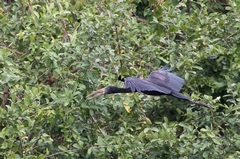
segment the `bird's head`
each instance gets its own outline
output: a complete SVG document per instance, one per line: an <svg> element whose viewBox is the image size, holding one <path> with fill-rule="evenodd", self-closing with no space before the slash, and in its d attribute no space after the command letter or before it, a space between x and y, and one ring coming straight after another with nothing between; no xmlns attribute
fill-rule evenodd
<svg viewBox="0 0 240 159"><path fill-rule="evenodd" d="M124 83L124 78L121 77L121 75L119 75L118 78L119 81L123 81Z"/></svg>
<svg viewBox="0 0 240 159"><path fill-rule="evenodd" d="M86 97L87 101L88 100L99 97L100 96L105 94L105 91L107 87L103 88L102 88L93 92Z"/></svg>

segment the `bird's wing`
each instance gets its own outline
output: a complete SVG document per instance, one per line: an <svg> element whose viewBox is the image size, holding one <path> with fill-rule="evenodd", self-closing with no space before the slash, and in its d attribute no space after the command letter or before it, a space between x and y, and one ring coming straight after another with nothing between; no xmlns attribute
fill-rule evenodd
<svg viewBox="0 0 240 159"><path fill-rule="evenodd" d="M172 91L168 89L168 88L160 86L150 82L151 81L148 81L134 77L126 77L128 78L124 78L125 89L126 88L131 88L131 91L134 92L151 91L156 91L166 94L170 94L171 92Z"/></svg>
<svg viewBox="0 0 240 159"><path fill-rule="evenodd" d="M162 87L165 87L169 89L174 90L179 92L183 85L184 81L185 80L179 77L174 74L162 69L160 70L151 72L147 79L145 80L148 81ZM171 68L170 69L171 71Z"/></svg>

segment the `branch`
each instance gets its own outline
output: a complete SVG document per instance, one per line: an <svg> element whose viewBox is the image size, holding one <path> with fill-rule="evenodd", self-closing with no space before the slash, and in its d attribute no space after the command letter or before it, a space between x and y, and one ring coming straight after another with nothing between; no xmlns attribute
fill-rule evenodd
<svg viewBox="0 0 240 159"><path fill-rule="evenodd" d="M0 46L0 48L5 49L6 49L17 54L21 56L25 55L25 53L14 50L4 46Z"/></svg>
<svg viewBox="0 0 240 159"><path fill-rule="evenodd" d="M57 155L61 154L65 154L67 152L56 152L56 153L49 155L45 156L45 158L49 158L54 156ZM69 152L73 152L81 149L74 149L72 150L68 150Z"/></svg>
<svg viewBox="0 0 240 159"><path fill-rule="evenodd" d="M105 134L101 128L97 125L97 126L99 130L103 135L104 137L105 135ZM93 117L92 116L93 121L97 124L97 122L95 118Z"/></svg>
<svg viewBox="0 0 240 159"><path fill-rule="evenodd" d="M137 17L137 20L144 23L148 23L148 21L139 17Z"/></svg>
<svg viewBox="0 0 240 159"><path fill-rule="evenodd" d="M63 41L66 42L70 40L70 38L66 29L66 22L64 19L62 22L62 27L64 34Z"/></svg>
<svg viewBox="0 0 240 159"><path fill-rule="evenodd" d="M9 95L8 86L5 86L4 89L3 94L3 98L2 105L4 108L7 103Z"/></svg>

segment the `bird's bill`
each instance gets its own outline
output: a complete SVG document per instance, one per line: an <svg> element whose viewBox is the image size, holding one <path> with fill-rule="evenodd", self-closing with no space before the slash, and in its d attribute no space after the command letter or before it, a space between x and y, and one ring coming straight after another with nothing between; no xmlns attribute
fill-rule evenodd
<svg viewBox="0 0 240 159"><path fill-rule="evenodd" d="M93 92L86 97L87 101L88 100L99 97L100 96L104 94L105 92L105 88L101 88L103 89L100 89L96 91Z"/></svg>

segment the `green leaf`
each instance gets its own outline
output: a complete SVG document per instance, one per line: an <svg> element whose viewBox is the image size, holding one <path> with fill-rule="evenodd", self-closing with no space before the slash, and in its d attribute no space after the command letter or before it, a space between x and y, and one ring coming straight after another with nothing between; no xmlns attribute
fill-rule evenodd
<svg viewBox="0 0 240 159"><path fill-rule="evenodd" d="M98 135L97 142L99 146L103 146L104 145L103 140L103 138L99 136Z"/></svg>

